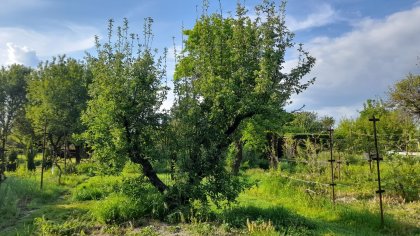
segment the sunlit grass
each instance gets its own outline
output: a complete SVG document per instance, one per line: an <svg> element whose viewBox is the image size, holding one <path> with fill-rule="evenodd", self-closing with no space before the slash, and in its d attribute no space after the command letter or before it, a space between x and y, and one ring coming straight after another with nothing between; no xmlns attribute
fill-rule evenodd
<svg viewBox="0 0 420 236"><path fill-rule="evenodd" d="M313 175L306 175L301 166L295 173L285 166L276 171L266 171L259 169L252 169L242 173L255 185L241 193L236 203L220 208L213 207L208 211L213 217L186 216L188 224L179 224L179 231L194 235L233 235L245 233L251 235L415 235L420 233L420 227L415 217L420 209L419 201L408 203L393 203L393 195L385 195L385 227L381 228L378 202L374 192L377 186L375 181L368 179L371 174L365 165L355 165L341 169L349 174L343 174L340 183L346 183L350 186L336 186L337 202L334 206L331 200L331 191L329 186L319 186L284 178L284 175L315 181L328 181L326 177L318 178ZM121 194L121 187L124 179L135 179L140 175L135 165L124 169L120 176L89 176L82 174L68 174L63 176L61 185L58 184L57 177L49 170L45 172L44 189L39 190L40 172L28 172L22 166L16 173L8 173L8 179L0 186L0 235L32 235L36 234L53 235L89 233L96 231L111 232L118 234L132 232L151 232L151 228L137 230L125 222L138 217L150 218L150 210L138 211L127 197ZM84 190L87 196L96 191L101 196L85 199L77 198ZM169 174L159 174L167 183L171 183ZM119 210L119 215L107 216L115 209ZM384 165L385 174L390 167ZM107 218L119 219L107 221ZM148 207L142 203L138 206ZM152 232L159 232L155 228Z"/></svg>

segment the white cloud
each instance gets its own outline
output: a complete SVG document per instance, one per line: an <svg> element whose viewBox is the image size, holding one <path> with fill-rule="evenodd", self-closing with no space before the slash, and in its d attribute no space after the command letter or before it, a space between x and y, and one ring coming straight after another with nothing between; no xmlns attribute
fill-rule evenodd
<svg viewBox="0 0 420 236"><path fill-rule="evenodd" d="M83 51L94 46L94 35L99 33L95 28L76 25L68 25L53 31L42 32L20 28L0 28L0 65L8 64L11 61L16 60L12 58L9 58L19 51L15 48L12 54L10 53L13 47L7 45L18 45L23 52L27 51L27 56L29 56L31 50L35 56L35 51L40 59L48 59L52 56L55 56L59 54L66 54L74 52ZM27 48L31 48L30 52Z"/></svg>
<svg viewBox="0 0 420 236"><path fill-rule="evenodd" d="M40 61L36 54L35 50L31 50L26 47L21 47L12 43L7 43L8 53L8 54L7 64L23 64L23 65L35 67L39 62Z"/></svg>
<svg viewBox="0 0 420 236"><path fill-rule="evenodd" d="M356 107L361 107L366 99L378 96L384 97L386 90L397 81L404 78L409 73L420 73L419 69L416 65L416 59L420 54L420 28L418 24L420 20L420 6L410 10L393 14L383 20L376 20L366 19L355 27L351 32L336 38L319 38L312 41L307 45L311 54L317 58L317 62L310 76L317 77L316 83L303 93L293 97L294 103L290 108L295 108L305 104L308 109L323 112L328 111L330 116L338 118L347 112L353 114L352 110Z"/></svg>
<svg viewBox="0 0 420 236"><path fill-rule="evenodd" d="M321 4L316 8L314 13L310 14L305 18L307 19L299 20L293 17L289 16L286 17L286 23L288 27L291 31L297 31L306 29L310 28L323 26L331 23L337 19L337 15L335 11L330 5L326 4Z"/></svg>

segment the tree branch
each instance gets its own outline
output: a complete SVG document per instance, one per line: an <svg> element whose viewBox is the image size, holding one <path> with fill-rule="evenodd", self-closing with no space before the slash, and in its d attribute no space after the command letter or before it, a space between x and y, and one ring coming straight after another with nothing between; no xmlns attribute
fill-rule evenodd
<svg viewBox="0 0 420 236"><path fill-rule="evenodd" d="M249 112L236 116L233 122L228 128L225 132L226 137L227 136L231 136L236 130L239 126L242 121L247 118L250 118L255 115L260 113L254 111L250 111L252 112Z"/></svg>

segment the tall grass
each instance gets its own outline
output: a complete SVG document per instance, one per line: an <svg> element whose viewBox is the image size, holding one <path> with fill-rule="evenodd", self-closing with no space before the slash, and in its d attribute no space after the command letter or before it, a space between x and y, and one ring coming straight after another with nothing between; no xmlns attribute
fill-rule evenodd
<svg viewBox="0 0 420 236"><path fill-rule="evenodd" d="M327 185L324 193L320 191L314 195L307 192L308 184L294 181L283 178L279 172L272 172L257 170L248 170L247 175L259 183L258 185L240 195L237 204L229 208L222 214L223 220L231 224L236 227L244 227L247 221L253 221L262 224L271 221L277 233L293 235L305 235L312 234L321 235L333 233L339 235L407 235L419 233L419 228L404 222L399 222L391 217L390 215L386 215L385 227L381 227L378 209L377 202L372 200L363 200L352 202L346 202L333 204L330 197L330 190ZM355 188L351 191L358 191Z"/></svg>
<svg viewBox="0 0 420 236"><path fill-rule="evenodd" d="M12 225L15 220L21 215L40 204L45 204L56 200L60 194L63 188L47 181L44 184L43 190L40 189L39 182L37 179L26 176L10 176L0 185L0 228Z"/></svg>

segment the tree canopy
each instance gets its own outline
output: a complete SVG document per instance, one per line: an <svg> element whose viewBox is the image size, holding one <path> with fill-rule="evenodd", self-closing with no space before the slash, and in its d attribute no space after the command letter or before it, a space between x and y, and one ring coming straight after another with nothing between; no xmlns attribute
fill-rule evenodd
<svg viewBox="0 0 420 236"><path fill-rule="evenodd" d="M31 69L24 66L15 64L10 66L6 68L2 67L0 71L0 174L2 174L4 168L6 145L7 140L10 133L18 116L22 114L23 107L26 101L26 94L27 78L31 71Z"/></svg>
<svg viewBox="0 0 420 236"><path fill-rule="evenodd" d="M42 134L45 125L49 143L57 156L60 146L64 141L64 139L70 139L73 134L81 133L84 129L80 120L81 112L85 109L87 100L87 86L91 80L90 75L85 65L73 59L62 56L58 57L49 62L42 63L38 68L31 76L28 87L28 103L26 109L26 114L35 130L38 134Z"/></svg>
<svg viewBox="0 0 420 236"><path fill-rule="evenodd" d="M265 1L256 8L257 19L251 19L243 6L238 5L235 16L224 17L220 14L208 14L204 12L192 29L183 31L187 38L176 67L175 76L175 89L176 99L173 110L174 120L180 133L176 160L179 164L178 175L183 176L188 185L186 192L200 192L201 199L208 195L217 199L233 200L240 189L225 170L226 150L234 140L235 136L244 124L254 118L267 119L283 113L283 108L292 94L300 92L308 87L314 80L302 81L303 76L309 72L315 61L300 45L298 50L301 55L299 64L289 73L282 72L285 61L286 50L294 47L293 34L285 27L284 14L284 5L278 6L272 1Z"/></svg>
<svg viewBox="0 0 420 236"><path fill-rule="evenodd" d="M142 43L137 35L129 33L128 21L126 19L122 27L117 27L115 36L113 23L111 19L108 28L109 33L107 42L102 44L97 37L96 42L97 55L89 55L87 59L90 68L93 74L93 80L89 88L90 101L82 119L87 128L84 136L93 150L93 155L106 165L110 171L121 169L127 158L135 163L140 164L144 173L158 190L163 193L168 188L158 177L151 163L150 154L153 150L156 132L161 124L161 119L163 115L159 109L166 95L167 86L163 83L166 73L164 65L166 55L155 61L155 54L150 45L152 37L151 27L152 19L147 18L145 22L144 37Z"/></svg>
<svg viewBox="0 0 420 236"><path fill-rule="evenodd" d="M420 75L409 74L406 78L398 82L390 89L389 94L390 100L392 104L398 107L419 118L420 118Z"/></svg>

